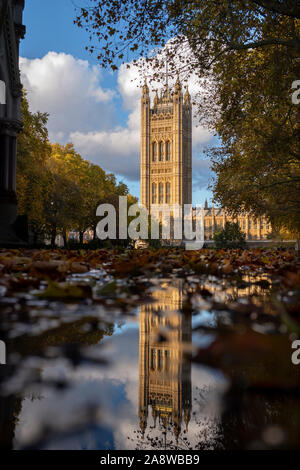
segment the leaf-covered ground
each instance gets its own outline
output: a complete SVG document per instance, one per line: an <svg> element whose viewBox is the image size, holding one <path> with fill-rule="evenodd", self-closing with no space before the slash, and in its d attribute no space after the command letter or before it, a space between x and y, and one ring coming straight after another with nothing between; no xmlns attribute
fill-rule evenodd
<svg viewBox="0 0 300 470"><path fill-rule="evenodd" d="M291 287L300 285L300 260L295 251L254 249L250 250L214 250L204 249L200 251L188 251L175 249L139 250L127 250L123 251L103 249L99 250L80 250L76 251L58 250L0 250L0 262L1 284L5 286L5 280L20 283L25 276L36 283L42 279L64 280L69 273L85 273L93 269L103 269L118 278L129 276L170 274L175 272L179 275L184 276L191 272L202 274L224 275L249 271L256 273L265 272L285 278L285 283Z"/></svg>
<svg viewBox="0 0 300 470"><path fill-rule="evenodd" d="M77 365L86 359L74 345L98 344L105 335L111 335L116 318L136 314L138 305L151 304L153 291L165 283L174 284L179 280L182 286L182 303L180 307L180 314L197 318L204 311L213 316L214 321L195 322L193 330L195 336L212 335L210 343L185 351L197 363L223 372L231 384L229 403L236 392L239 402L245 390L257 393L280 393L284 396L298 396L300 388L300 365L292 364L293 342L300 337L300 261L296 251L263 249L243 250L217 250L185 251L180 249L136 250L28 250L2 250L0 252L0 328L11 340L12 349L23 356L42 355L45 348L56 346L62 348L62 353ZM300 417L289 420L292 430L289 446L296 447L300 436ZM168 341L165 332L161 332L160 341ZM298 401L294 411L300 414L300 407ZM248 431L245 441L251 437Z"/></svg>

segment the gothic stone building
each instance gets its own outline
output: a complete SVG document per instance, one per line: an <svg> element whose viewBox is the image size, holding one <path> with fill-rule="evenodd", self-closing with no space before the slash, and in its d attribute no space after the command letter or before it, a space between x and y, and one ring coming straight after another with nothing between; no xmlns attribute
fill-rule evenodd
<svg viewBox="0 0 300 470"><path fill-rule="evenodd" d="M146 81L142 89L141 106L141 203L146 206L150 214L152 206L177 204L183 207L184 204L192 204L192 111L191 98L187 87L184 93L179 78L177 79L173 93L166 84L159 97L157 91L152 106L149 91ZM241 230L245 233L248 240L259 240L266 239L271 228L268 222L263 218L256 220L246 214L242 214L233 221L239 223ZM215 231L224 227L227 220L232 221L232 217L228 215L224 209L209 207L205 204L204 212L205 216L204 222L205 236L206 241L212 239Z"/></svg>
<svg viewBox="0 0 300 470"><path fill-rule="evenodd" d="M159 99L157 91L152 108L150 101L149 90L146 82L143 88L141 107L141 201L150 211L153 204L192 204L192 157L191 138L192 132L191 128L192 114L190 96L187 89L184 98L179 80L176 81L174 93L171 93L167 84Z"/></svg>
<svg viewBox="0 0 300 470"><path fill-rule="evenodd" d="M0 244L12 244L21 242L15 235L11 225L15 220L17 216L16 183L16 148L17 134L22 128L20 107L20 103L22 92L19 70L19 47L20 39L24 37L25 33L25 28L22 23L22 15L24 7L24 0L0 0Z"/></svg>

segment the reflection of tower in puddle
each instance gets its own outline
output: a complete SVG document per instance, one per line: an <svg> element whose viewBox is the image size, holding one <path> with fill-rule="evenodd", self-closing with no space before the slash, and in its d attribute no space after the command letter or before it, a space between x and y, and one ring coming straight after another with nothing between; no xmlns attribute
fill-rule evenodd
<svg viewBox="0 0 300 470"><path fill-rule="evenodd" d="M182 306L182 289L179 282L174 285L164 284L160 285L163 290L158 290L153 293L154 302L140 308L139 327L139 407L140 428L143 436L147 427L149 407L151 407L154 427L157 423L157 419L162 424L166 431L169 426L173 426L173 431L177 442L181 429L182 421L184 421L187 429L190 418L191 408L191 361L184 358L184 349L191 341L191 316L182 314L178 311Z"/></svg>

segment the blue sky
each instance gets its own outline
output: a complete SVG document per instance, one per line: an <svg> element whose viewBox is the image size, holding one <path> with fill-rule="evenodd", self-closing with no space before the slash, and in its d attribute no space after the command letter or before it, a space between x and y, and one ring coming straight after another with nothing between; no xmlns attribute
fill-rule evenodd
<svg viewBox="0 0 300 470"><path fill-rule="evenodd" d="M139 197L139 102L140 92L136 82L130 82L137 76L133 70L129 71L124 67L114 73L103 70L98 66L96 59L85 50L89 40L88 33L72 24L76 14L74 5L84 4L86 0L25 0L24 21L27 31L26 36L21 45L20 53L21 57L20 64L23 84L28 93L29 100L32 111L49 112L49 133L51 141L57 141L63 144L71 140L82 156L101 166L107 171L113 172L128 185L132 194ZM193 204L202 203L206 198L211 199L211 193L206 189L210 175L209 163L203 156L203 148L212 142L212 137L205 129L193 127Z"/></svg>

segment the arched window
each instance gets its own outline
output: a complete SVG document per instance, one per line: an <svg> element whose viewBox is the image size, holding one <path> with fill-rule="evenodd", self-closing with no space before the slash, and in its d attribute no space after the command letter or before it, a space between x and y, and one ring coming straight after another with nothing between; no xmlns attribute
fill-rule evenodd
<svg viewBox="0 0 300 470"><path fill-rule="evenodd" d="M164 200L164 197L163 184L161 181L159 184L159 204L163 204Z"/></svg>
<svg viewBox="0 0 300 470"><path fill-rule="evenodd" d="M2 80L0 80L0 104L1 104L5 105L6 103L6 86L4 81Z"/></svg>
<svg viewBox="0 0 300 470"><path fill-rule="evenodd" d="M165 371L167 371L167 373L170 369L170 350L165 350Z"/></svg>
<svg viewBox="0 0 300 470"><path fill-rule="evenodd" d="M159 145L159 161L163 161L164 153L164 146L163 142L160 142Z"/></svg>
<svg viewBox="0 0 300 470"><path fill-rule="evenodd" d="M166 203L170 203L171 201L171 186L170 182L166 182L165 191L165 201Z"/></svg>
<svg viewBox="0 0 300 470"><path fill-rule="evenodd" d="M163 351L159 349L158 352L158 370L163 370Z"/></svg>
<svg viewBox="0 0 300 470"><path fill-rule="evenodd" d="M152 183L152 204L156 204L157 202L157 187L156 183Z"/></svg>
<svg viewBox="0 0 300 470"><path fill-rule="evenodd" d="M153 162L157 161L157 144L158 143L154 142L152 144L152 161L155 161Z"/></svg>
<svg viewBox="0 0 300 470"><path fill-rule="evenodd" d="M155 349L151 349L151 369L154 370L156 369L156 351Z"/></svg>
<svg viewBox="0 0 300 470"><path fill-rule="evenodd" d="M170 161L171 159L171 143L168 141L166 144L166 161Z"/></svg>

